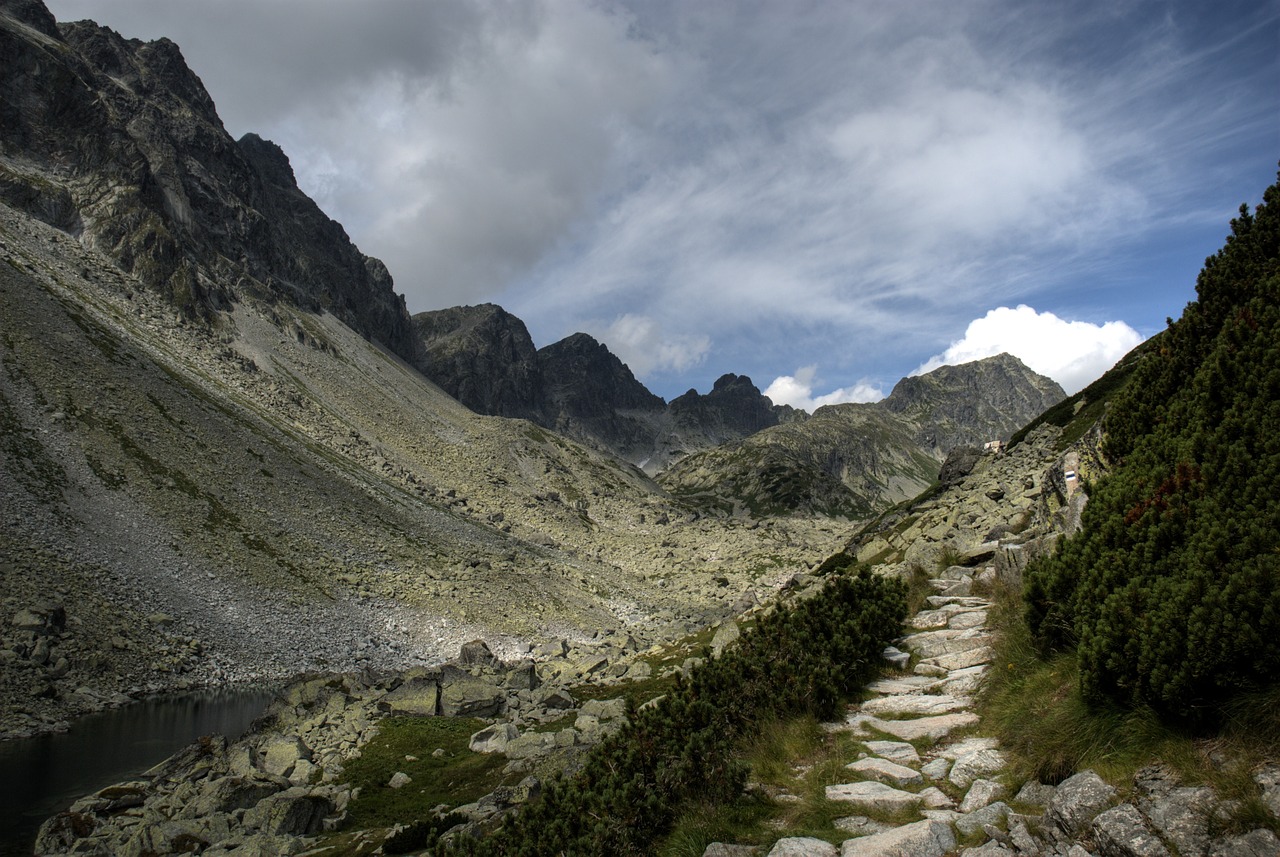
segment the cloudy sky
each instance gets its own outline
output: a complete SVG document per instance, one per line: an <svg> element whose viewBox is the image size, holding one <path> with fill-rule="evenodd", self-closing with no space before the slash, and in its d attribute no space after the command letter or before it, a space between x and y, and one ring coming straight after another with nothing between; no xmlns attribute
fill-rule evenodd
<svg viewBox="0 0 1280 857"><path fill-rule="evenodd" d="M208 87L232 136L254 131L284 147L301 184L368 254L384 259L413 311L494 301L524 319L539 347L579 330L605 341L656 392L668 399L730 371L749 375L777 400L801 406L879 398L904 374L1007 350L1074 391L1185 306L1204 258L1221 246L1231 215L1275 180L1280 148L1280 0L1025 2L1021 0L679 1L399 0L49 0L58 20L91 18L133 38L171 37Z"/></svg>

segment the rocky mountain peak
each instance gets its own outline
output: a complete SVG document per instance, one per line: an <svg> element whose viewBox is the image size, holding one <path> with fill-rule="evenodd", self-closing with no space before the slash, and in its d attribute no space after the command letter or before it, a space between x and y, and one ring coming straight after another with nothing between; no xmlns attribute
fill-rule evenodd
<svg viewBox="0 0 1280 857"><path fill-rule="evenodd" d="M481 304L420 313L413 316L414 331L425 351L418 364L423 373L460 402L478 413L530 419L540 423L546 404L544 387L536 349L524 323L497 305Z"/></svg>
<svg viewBox="0 0 1280 857"><path fill-rule="evenodd" d="M39 0L7 0L0 8L0 16L9 17L14 21L32 28L50 38L58 38L58 26L54 17Z"/></svg>

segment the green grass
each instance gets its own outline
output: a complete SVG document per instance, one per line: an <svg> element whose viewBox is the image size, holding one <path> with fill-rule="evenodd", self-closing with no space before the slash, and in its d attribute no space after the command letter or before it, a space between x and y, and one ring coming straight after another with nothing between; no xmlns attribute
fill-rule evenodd
<svg viewBox="0 0 1280 857"><path fill-rule="evenodd" d="M434 807L444 804L451 808L475 801L505 782L502 772L507 760L500 754L477 754L468 749L469 737L487 724L475 718L424 718L392 717L381 721L376 737L363 748L360 756L344 765L344 780L361 789L358 797L351 802L345 829L384 828L429 817ZM396 772L405 772L413 781L397 790L386 785ZM445 751L439 757L432 755L438 749Z"/></svg>
<svg viewBox="0 0 1280 857"><path fill-rule="evenodd" d="M1230 816L1215 820L1217 834L1228 835L1265 827L1280 835L1280 821L1266 812L1250 773L1263 763L1280 761L1280 687L1243 696L1230 707L1224 726L1212 734L1196 734L1164 722L1149 708L1089 707L1080 694L1078 666L1074 652L1040 657L1022 616L1023 605L1018 593L997 586L990 622L999 634L994 657L979 704L984 730L998 736L1011 761L1010 779L1015 785L1031 778L1054 785L1079 770L1092 769L1127 795L1138 769L1157 762L1171 768L1186 785L1208 784L1230 808Z"/></svg>

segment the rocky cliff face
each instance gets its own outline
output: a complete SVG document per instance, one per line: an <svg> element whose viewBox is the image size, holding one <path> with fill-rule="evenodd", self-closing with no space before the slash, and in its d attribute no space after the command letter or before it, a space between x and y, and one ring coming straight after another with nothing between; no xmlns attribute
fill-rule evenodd
<svg viewBox="0 0 1280 857"><path fill-rule="evenodd" d="M547 401L537 351L523 322L496 305L485 304L419 313L413 316L413 327L423 349L418 365L422 372L457 400L477 413L529 419L543 424Z"/></svg>
<svg viewBox="0 0 1280 857"><path fill-rule="evenodd" d="M941 463L951 447L1005 438L1065 395L1055 382L1033 373L1013 357L1002 355L955 367L942 367L927 375L902 380L887 399L875 404L844 404L821 408L805 422L782 424L721 447L689 456L662 474L660 482L675 493L762 514L809 512L858 517L915 496L935 480Z"/></svg>
<svg viewBox="0 0 1280 857"><path fill-rule="evenodd" d="M353 329L409 358L416 347L407 312L383 264L360 253L341 228L298 189L287 158L278 147L251 134L236 142L227 134L202 83L186 64L178 47L166 38L144 44L87 21L59 25L38 2L8 3L0 14L0 200L77 237L89 247L100 250L190 318L205 317L242 299L259 298L333 313Z"/></svg>
<svg viewBox="0 0 1280 857"><path fill-rule="evenodd" d="M652 474L691 453L745 437L764 428L808 417L803 411L773 404L747 377L726 373L705 396L692 389L669 404L649 391L607 347L583 332L536 350L522 321L494 304L417 313L412 320L422 353L416 364L427 377L476 413L527 419L546 428L617 455Z"/></svg>

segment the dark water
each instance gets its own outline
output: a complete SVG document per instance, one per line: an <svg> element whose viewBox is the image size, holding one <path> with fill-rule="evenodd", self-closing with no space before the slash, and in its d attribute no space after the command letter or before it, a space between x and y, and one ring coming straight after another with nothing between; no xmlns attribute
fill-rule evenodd
<svg viewBox="0 0 1280 857"><path fill-rule="evenodd" d="M41 823L84 795L144 772L200 736L218 732L232 739L241 735L253 719L261 715L273 696L271 689L244 689L207 691L144 701L75 720L69 732L15 741L0 742L0 854L4 857L31 856L34 839Z"/></svg>

